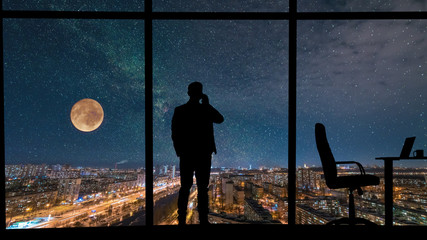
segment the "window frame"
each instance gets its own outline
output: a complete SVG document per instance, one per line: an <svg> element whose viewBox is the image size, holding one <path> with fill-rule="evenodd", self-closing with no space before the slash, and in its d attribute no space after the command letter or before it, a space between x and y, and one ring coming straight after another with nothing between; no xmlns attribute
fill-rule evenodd
<svg viewBox="0 0 427 240"><path fill-rule="evenodd" d="M0 28L3 34L3 19L9 19L30 18L39 19L43 18L58 19L122 19L143 20L145 27L145 113L145 135L146 159L145 163L146 173L146 225L140 227L153 227L153 171L146 171L153 168L153 61L152 28L153 20L283 20L288 21L289 47L288 57L289 61L288 77L289 81L288 108L288 226L295 226L296 214L296 137L297 89L297 21L310 20L383 20L406 19L427 19L427 12L297 12L297 0L289 0L289 12L152 12L152 0L145 0L145 12L97 12L89 11L85 12L71 11L37 11L1 10ZM1 73L2 82L0 91L4 94L4 70L2 66ZM2 200L1 216L5 219L5 202ZM4 121L1 122L1 133L4 140ZM3 64L3 36L0 43L2 47L1 60ZM2 163L5 164L4 153L4 145L2 151ZM4 118L4 104L1 104L1 113ZM2 221L2 231L6 230L5 221ZM1 191L1 197L5 200L5 191ZM2 183L4 187L5 176L3 171Z"/></svg>

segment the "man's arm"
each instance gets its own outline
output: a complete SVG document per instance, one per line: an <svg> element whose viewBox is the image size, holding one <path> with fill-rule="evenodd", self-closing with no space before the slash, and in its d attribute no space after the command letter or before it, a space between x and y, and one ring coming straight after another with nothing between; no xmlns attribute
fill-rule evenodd
<svg viewBox="0 0 427 240"><path fill-rule="evenodd" d="M211 108L211 113L212 121L215 123L219 124L223 122L224 120L224 119L223 115L219 113L220 112L213 107L214 106L209 105Z"/></svg>
<svg viewBox="0 0 427 240"><path fill-rule="evenodd" d="M209 114L213 122L219 124L223 122L224 121L224 117L220 114L218 110L217 110L212 106L209 103L209 99L207 95L205 94L203 94L202 97L202 104L207 106L209 110Z"/></svg>

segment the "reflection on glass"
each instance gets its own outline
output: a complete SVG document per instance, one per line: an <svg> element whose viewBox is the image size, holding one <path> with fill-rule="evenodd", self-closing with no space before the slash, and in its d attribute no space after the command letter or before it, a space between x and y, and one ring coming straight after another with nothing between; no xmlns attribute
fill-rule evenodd
<svg viewBox="0 0 427 240"><path fill-rule="evenodd" d="M426 80L427 68L427 45L426 39L427 20L394 20L383 21L302 21L298 23L298 67L297 78L298 82L297 149L297 191L297 224L323 224L333 219L347 215L347 193L331 190L325 184L320 160L316 147L314 132L315 123L320 122L325 125L329 142L336 161L357 161L363 165L367 173L379 176L381 180L379 187L366 187L364 194L356 199L357 215L380 224L384 224L384 206L383 163L374 157L399 156L406 137L417 136L413 149L427 149L426 122L427 84ZM401 161L394 167L395 201L395 220L398 225L414 224L419 225L426 225L426 180L427 170L425 161ZM342 165L338 171L343 174L354 174L358 172L356 165Z"/></svg>
<svg viewBox="0 0 427 240"><path fill-rule="evenodd" d="M110 11L114 12L127 11L135 11L140 12L144 11L144 0L107 0L99 1L77 0L68 1L66 0L46 0L42 1L38 0L3 0L2 2L3 10L32 10L55 11Z"/></svg>
<svg viewBox="0 0 427 240"><path fill-rule="evenodd" d="M298 0L297 5L298 11L305 12L369 12L412 11L427 11L427 1L411 0L376 0L372 1L358 0L342 0L338 1L324 0Z"/></svg>
<svg viewBox="0 0 427 240"><path fill-rule="evenodd" d="M242 0L237 1L221 0L201 1L187 0L153 0L153 11L176 12L281 12L288 11L288 6L289 0L277 0L273 1L269 0L252 0L250 1Z"/></svg>
<svg viewBox="0 0 427 240"><path fill-rule="evenodd" d="M144 97L144 22L140 21L7 19L3 21L4 51L4 94L6 227L10 229L80 227L126 225L130 215L133 223L144 224L145 186Z"/></svg>
<svg viewBox="0 0 427 240"><path fill-rule="evenodd" d="M175 107L188 102L187 87L193 81L201 82L210 102L225 118L224 123L214 126L217 154L213 155L209 193L210 207L209 220L213 223L278 222L287 223L287 158L287 95L288 91L287 74L288 63L287 34L288 25L286 21L155 21L153 26L154 84L154 193L156 204L154 211L155 224L176 224L176 204L180 182L179 160L174 151L171 136L171 122ZM195 188L190 197L188 223L197 223L195 196Z"/></svg>

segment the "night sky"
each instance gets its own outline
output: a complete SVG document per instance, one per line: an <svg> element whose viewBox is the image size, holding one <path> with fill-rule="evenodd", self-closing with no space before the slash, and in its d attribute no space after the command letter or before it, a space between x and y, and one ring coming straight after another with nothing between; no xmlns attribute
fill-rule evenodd
<svg viewBox="0 0 427 240"><path fill-rule="evenodd" d="M144 0L125 0L127 1L119 0L94 0L90 1L86 0L2 0L3 6L3 10L42 10L65 11L133 11L140 12L144 11Z"/></svg>
<svg viewBox="0 0 427 240"><path fill-rule="evenodd" d="M6 19L3 23L4 46L5 136L6 164L28 163L69 164L74 166L113 167L118 162L120 168L144 167L145 162L144 103L144 22L139 20L58 20ZM406 137L417 136L414 148L427 150L426 108L427 100L427 20L370 21L298 21L297 108L297 165L320 165L314 141L314 124L321 121L325 124L332 149L338 160L355 160L367 164L381 164L374 157L398 155ZM225 122L215 127L218 154L213 157L213 167L287 167L288 87L288 21L239 21L217 20L201 21L154 20L153 25L154 165L178 164L170 136L170 123L174 108L188 101L187 86L192 81L201 81L212 105L224 115ZM166 1L153 1L153 9L160 11L214 10L219 11L282 11L287 9L287 1L268 1L262 9L259 1L252 1L248 4L225 5L227 1L217 1L213 4L207 4L202 1ZM302 11L427 10L424 1L408 1L402 10L401 1L370 1L371 6L355 1L339 1L335 6L329 1L310 1L297 7ZM72 125L69 116L72 105L82 98L94 98L104 107L104 122L97 130L87 133L81 132ZM46 4L39 9L68 10L111 10L110 5L66 4ZM124 11L141 9L137 1L132 1L130 6L115 5L115 9ZM30 9L30 3L16 5L3 1L4 9Z"/></svg>
<svg viewBox="0 0 427 240"><path fill-rule="evenodd" d="M6 164L26 163L69 164L75 166L114 167L115 163L126 161L133 164L132 167L143 166L145 158L144 121L145 116L144 87L144 21L87 20L23 19L6 19L4 23L4 43L5 137ZM81 132L72 125L70 118L70 112L73 105L82 98L91 98L99 102L104 110L104 121L98 129L92 132Z"/></svg>
<svg viewBox="0 0 427 240"><path fill-rule="evenodd" d="M170 124L174 107L188 102L187 85L195 80L204 83L204 92L209 96L211 105L223 114L225 121L219 125L215 125L218 154L213 157L213 166L242 167L275 166L286 162L287 157L288 73L288 36L287 32L288 26L287 21L155 21L153 28L154 62L155 126L155 160L178 161L170 143Z"/></svg>
<svg viewBox="0 0 427 240"><path fill-rule="evenodd" d="M427 20L378 20L374 21L299 21L297 80L298 78L297 113L297 157L299 166L304 163L319 165L313 134L314 124L318 122L324 122L331 147L338 161L357 161L370 165L376 164L382 166L382 162L376 161L374 157L399 156L406 137L417 136L413 149L427 149ZM415 165L415 161L404 163L400 161L403 166ZM425 167L425 161L416 163Z"/></svg>

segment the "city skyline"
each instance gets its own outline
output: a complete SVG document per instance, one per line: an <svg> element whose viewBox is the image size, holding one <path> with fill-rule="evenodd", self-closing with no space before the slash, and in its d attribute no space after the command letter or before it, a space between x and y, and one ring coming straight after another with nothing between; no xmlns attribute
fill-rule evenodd
<svg viewBox="0 0 427 240"><path fill-rule="evenodd" d="M143 182L145 172L137 170L91 169L79 171L70 167L49 169L45 166L6 166L6 197L8 222L7 227L11 229L28 228L117 226L136 226L145 224L144 197L145 190ZM219 223L240 224L244 223L287 224L287 202L288 172L281 169L273 169L266 171L262 169L216 169L211 176L209 194L211 209L209 216L211 223ZM297 169L296 176L297 198L297 224L323 224L336 218L346 216L347 202L341 191L327 188L321 167L312 168L306 167ZM426 169L405 169L397 168L395 174L396 197L395 204L396 225L425 225L424 185ZM155 225L177 225L175 203L179 187L179 171L162 166L160 174L155 174L153 189L155 205L154 214ZM364 188L364 198L357 197L358 214L380 225L384 224L383 182L378 186ZM198 224L196 211L195 194L191 195L190 212L187 219L191 224ZM359 168L340 168L340 172L352 175L359 173ZM375 168L366 168L366 173L381 176L383 170ZM37 199L37 201L27 201L30 199Z"/></svg>

